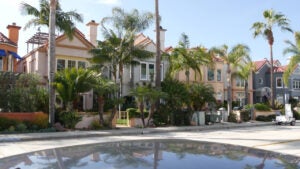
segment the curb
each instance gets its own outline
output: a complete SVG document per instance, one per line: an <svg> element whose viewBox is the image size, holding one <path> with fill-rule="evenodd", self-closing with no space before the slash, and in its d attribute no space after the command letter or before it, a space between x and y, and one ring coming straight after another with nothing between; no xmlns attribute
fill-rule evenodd
<svg viewBox="0 0 300 169"><path fill-rule="evenodd" d="M65 139L83 138L92 137L97 137L102 136L106 137L109 136L132 135L139 135L155 133L177 132L192 131L197 131L220 130L224 130L237 128L254 127L274 125L274 123L270 122L265 122L263 123L251 123L229 124L225 124L198 126L171 127L151 128L147 128L143 129L139 128L121 129L104 131L74 131L62 132L44 133L40 133L18 134L10 134L0 135L0 143L11 142L34 141L42 140Z"/></svg>

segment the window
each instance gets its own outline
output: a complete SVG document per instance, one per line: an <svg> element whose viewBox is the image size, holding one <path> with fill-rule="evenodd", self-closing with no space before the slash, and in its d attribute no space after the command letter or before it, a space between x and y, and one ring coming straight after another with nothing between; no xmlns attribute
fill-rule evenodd
<svg viewBox="0 0 300 169"><path fill-rule="evenodd" d="M141 77L140 75L141 80L146 80L147 78L147 73L146 75L147 70L146 72L147 66L147 64L143 63L141 65Z"/></svg>
<svg viewBox="0 0 300 169"><path fill-rule="evenodd" d="M294 80L293 83L293 89L300 89L300 80Z"/></svg>
<svg viewBox="0 0 300 169"><path fill-rule="evenodd" d="M239 87L245 87L245 80L240 79L242 78L237 77L236 80L236 86Z"/></svg>
<svg viewBox="0 0 300 169"><path fill-rule="evenodd" d="M140 66L140 79L143 80L152 80L150 79L154 80L155 78L155 65L152 63L141 63Z"/></svg>
<svg viewBox="0 0 300 169"><path fill-rule="evenodd" d="M76 66L76 61L70 60L68 60L68 68L72 68Z"/></svg>
<svg viewBox="0 0 300 169"><path fill-rule="evenodd" d="M3 65L2 57L0 59L0 71L3 71L3 66L2 63Z"/></svg>
<svg viewBox="0 0 300 169"><path fill-rule="evenodd" d="M163 81L164 77L164 68L163 70L164 67L162 63L160 67L161 73L161 81Z"/></svg>
<svg viewBox="0 0 300 169"><path fill-rule="evenodd" d="M217 81L221 81L221 69L217 69Z"/></svg>
<svg viewBox="0 0 300 169"><path fill-rule="evenodd" d="M149 69L148 80L153 80L154 82L154 72L155 72L154 68L154 64L149 64L148 67Z"/></svg>
<svg viewBox="0 0 300 169"><path fill-rule="evenodd" d="M65 68L65 60L61 59L58 59L57 62L57 71L64 70Z"/></svg>
<svg viewBox="0 0 300 169"><path fill-rule="evenodd" d="M261 78L258 79L258 84L263 84L263 79Z"/></svg>
<svg viewBox="0 0 300 169"><path fill-rule="evenodd" d="M214 70L210 69L208 71L207 78L208 76L208 81L213 81L214 79Z"/></svg>
<svg viewBox="0 0 300 169"><path fill-rule="evenodd" d="M78 68L86 68L86 62L82 61L78 61Z"/></svg>
<svg viewBox="0 0 300 169"><path fill-rule="evenodd" d="M282 88L283 86L282 78L281 77L277 77L276 80L276 87L278 88Z"/></svg>

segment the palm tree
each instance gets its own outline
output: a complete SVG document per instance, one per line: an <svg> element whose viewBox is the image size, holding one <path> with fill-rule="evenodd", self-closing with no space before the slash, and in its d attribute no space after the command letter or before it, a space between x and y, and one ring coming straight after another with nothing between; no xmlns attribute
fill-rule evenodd
<svg viewBox="0 0 300 169"><path fill-rule="evenodd" d="M96 82L94 86L93 85L93 90L97 96L98 105L99 123L102 125L104 125L104 120L103 116L104 112L105 96L106 95L113 92L118 87L113 82L107 79L100 76L99 75L96 79Z"/></svg>
<svg viewBox="0 0 300 169"><path fill-rule="evenodd" d="M145 50L142 47L138 46L133 46L134 36L134 35L129 32L128 31L126 35L124 35L123 39L118 37L117 36L113 31L110 31L110 33L106 35L106 40L102 42L98 42L98 47L90 50L90 52L93 56L92 60L93 62L101 64L110 63L110 65L115 82L116 83L117 76L117 72L119 71L120 85L120 91L122 94L123 88L123 70L124 66L129 65L135 65L139 63L138 60L149 58L153 57L153 53Z"/></svg>
<svg viewBox="0 0 300 169"><path fill-rule="evenodd" d="M161 87L161 67L160 69L161 61L161 52L160 35L160 21L159 8L159 4L158 0L155 0L155 15L156 31L156 77L155 82L156 88L160 89Z"/></svg>
<svg viewBox="0 0 300 169"><path fill-rule="evenodd" d="M270 59L271 65L270 78L271 85L270 83L271 91L271 103L273 108L274 106L274 92L273 81L274 83L273 74L273 48L274 38L273 31L273 27L278 26L281 30L286 31L292 32L291 28L289 26L289 20L283 14L275 12L275 11L271 9L272 10L265 10L263 13L263 17L264 15L265 22L256 22L252 25L252 29L254 29L254 34L253 32L254 38L255 38L260 35L261 35L267 40L270 47Z"/></svg>
<svg viewBox="0 0 300 169"><path fill-rule="evenodd" d="M27 15L31 15L35 17L26 24L24 28L25 29L31 26L44 25L49 27L49 33L48 68L48 77L49 99L49 120L51 125L53 125L55 121L55 90L52 85L53 80L54 82L55 62L55 29L62 31L72 40L74 34L75 26L73 19L77 21L82 22L83 20L80 14L76 13L76 11L63 12L58 1L59 0L40 0L40 10L26 3L21 3L21 11Z"/></svg>
<svg viewBox="0 0 300 169"><path fill-rule="evenodd" d="M50 10L52 7L54 14L53 14L55 17L54 22L56 26L54 27L59 31L64 33L70 38L68 39L72 39L75 32L75 26L74 21L79 22L83 22L83 17L74 10L72 11L64 12L61 8L61 6L58 0L40 0L40 9L38 9L27 3L21 3L21 12L24 14L33 16L34 18L28 21L25 26L24 29L26 29L32 26L41 26L39 25L50 27L50 23L51 17L49 17L50 15Z"/></svg>
<svg viewBox="0 0 300 169"><path fill-rule="evenodd" d="M147 29L152 24L154 17L153 13L147 12L141 13L136 9L134 9L130 12L129 13L120 8L113 8L112 11L112 16L106 17L105 17L101 20L101 24L103 28L103 32L106 37L115 32L117 38L122 39L127 39L128 35L133 37L132 41L126 46L128 52L128 56L125 58L130 62L132 63L129 64L131 71L131 84L130 82L131 87L133 87L134 79L134 73L133 69L136 64L136 62L132 60L136 59L135 53L129 51L134 48L134 37L136 33L141 32ZM110 28L109 30L110 22L112 27L111 30ZM118 47L125 49L125 46L121 46L123 47ZM122 70L120 69L120 71L124 71Z"/></svg>
<svg viewBox="0 0 300 169"><path fill-rule="evenodd" d="M183 33L180 41L179 42L179 46L175 48L171 54L170 59L170 72L171 76L173 76L175 72L176 73L183 70L185 71L186 78L186 82L189 84L190 78L189 80L190 74L190 69L192 69L195 73L195 81L196 79L196 74L198 73L201 80L202 76L202 75L200 67L202 65L214 66L213 65L212 57L207 53L203 47L201 47L190 49L189 46L189 39L187 35Z"/></svg>
<svg viewBox="0 0 300 169"><path fill-rule="evenodd" d="M229 52L228 50L228 46L226 45L224 45L218 48L216 47L211 48L210 51L213 55L216 55L222 59L227 66L226 69L227 69L226 73L227 71L227 101L228 113L231 113L232 107L232 99L231 94L232 96L232 91L231 87L232 85L231 81L232 75L232 70L234 70L242 65L250 62L250 58L249 54L250 50L247 46L240 44L236 44L238 45L233 46L231 50Z"/></svg>
<svg viewBox="0 0 300 169"><path fill-rule="evenodd" d="M79 98L81 92L82 93L87 92L91 90L95 85L97 82L96 80L98 75L94 72L90 70L81 68L78 69L74 68L68 69L70 68L63 70L56 73L55 78L53 84L63 103L64 109L65 107L67 111L72 111L73 107L73 104L77 105L76 104Z"/></svg>
<svg viewBox="0 0 300 169"><path fill-rule="evenodd" d="M49 121L51 126L53 126L55 122L55 90L53 85L52 84L54 81L55 61L55 27L56 15L55 17L57 2L56 0L51 0L50 3L50 15L48 15L49 17L49 39L48 62L48 80L49 100Z"/></svg>
<svg viewBox="0 0 300 169"><path fill-rule="evenodd" d="M240 78L245 81L244 92L245 97L244 104L244 105L248 104L248 80L249 76L251 76L253 70L254 72L255 66L252 61L248 62L247 64L243 65L239 65L239 67L238 67L236 72L232 73L234 74L232 75Z"/></svg>
<svg viewBox="0 0 300 169"><path fill-rule="evenodd" d="M284 76L284 82L286 85L286 87L289 83L288 79L291 74L294 70L296 66L300 63L300 32L295 32L295 44L294 44L290 41L286 41L286 42L289 46L289 47L285 49L283 53L286 54L290 54L292 55L289 63L285 72L284 73L283 78Z"/></svg>
<svg viewBox="0 0 300 169"><path fill-rule="evenodd" d="M214 96L214 91L213 86L202 83L194 83L189 86L191 99L192 100L192 104L194 108L195 111L200 111L206 103L215 103L216 101L215 97Z"/></svg>

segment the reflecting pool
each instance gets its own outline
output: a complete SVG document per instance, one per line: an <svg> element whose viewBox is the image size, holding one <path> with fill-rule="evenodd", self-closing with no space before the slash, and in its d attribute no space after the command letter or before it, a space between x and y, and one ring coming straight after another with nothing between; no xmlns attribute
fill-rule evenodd
<svg viewBox="0 0 300 169"><path fill-rule="evenodd" d="M184 140L144 140L142 141L126 141L85 145L68 147L38 151L0 159L0 168L3 169L87 169L197 169L201 168L206 169L277 169L300 169L300 157L291 156L262 150L233 145L205 142L190 141Z"/></svg>

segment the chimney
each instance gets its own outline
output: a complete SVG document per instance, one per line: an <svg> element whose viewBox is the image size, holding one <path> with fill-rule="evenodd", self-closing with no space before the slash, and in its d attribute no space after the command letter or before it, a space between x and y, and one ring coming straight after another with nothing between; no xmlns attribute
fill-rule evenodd
<svg viewBox="0 0 300 169"><path fill-rule="evenodd" d="M88 40L95 46L97 46L97 29L99 24L97 23L93 20L90 21L90 22L85 25L89 27L88 34L87 38L88 37L89 39Z"/></svg>
<svg viewBox="0 0 300 169"><path fill-rule="evenodd" d="M16 26L16 23L12 23L12 25L8 25L7 27L8 31L8 37L10 40L18 45L19 35L19 30L22 28L18 26Z"/></svg>
<svg viewBox="0 0 300 169"><path fill-rule="evenodd" d="M160 27L160 48L163 52L165 49L165 32L168 31L161 26Z"/></svg>

